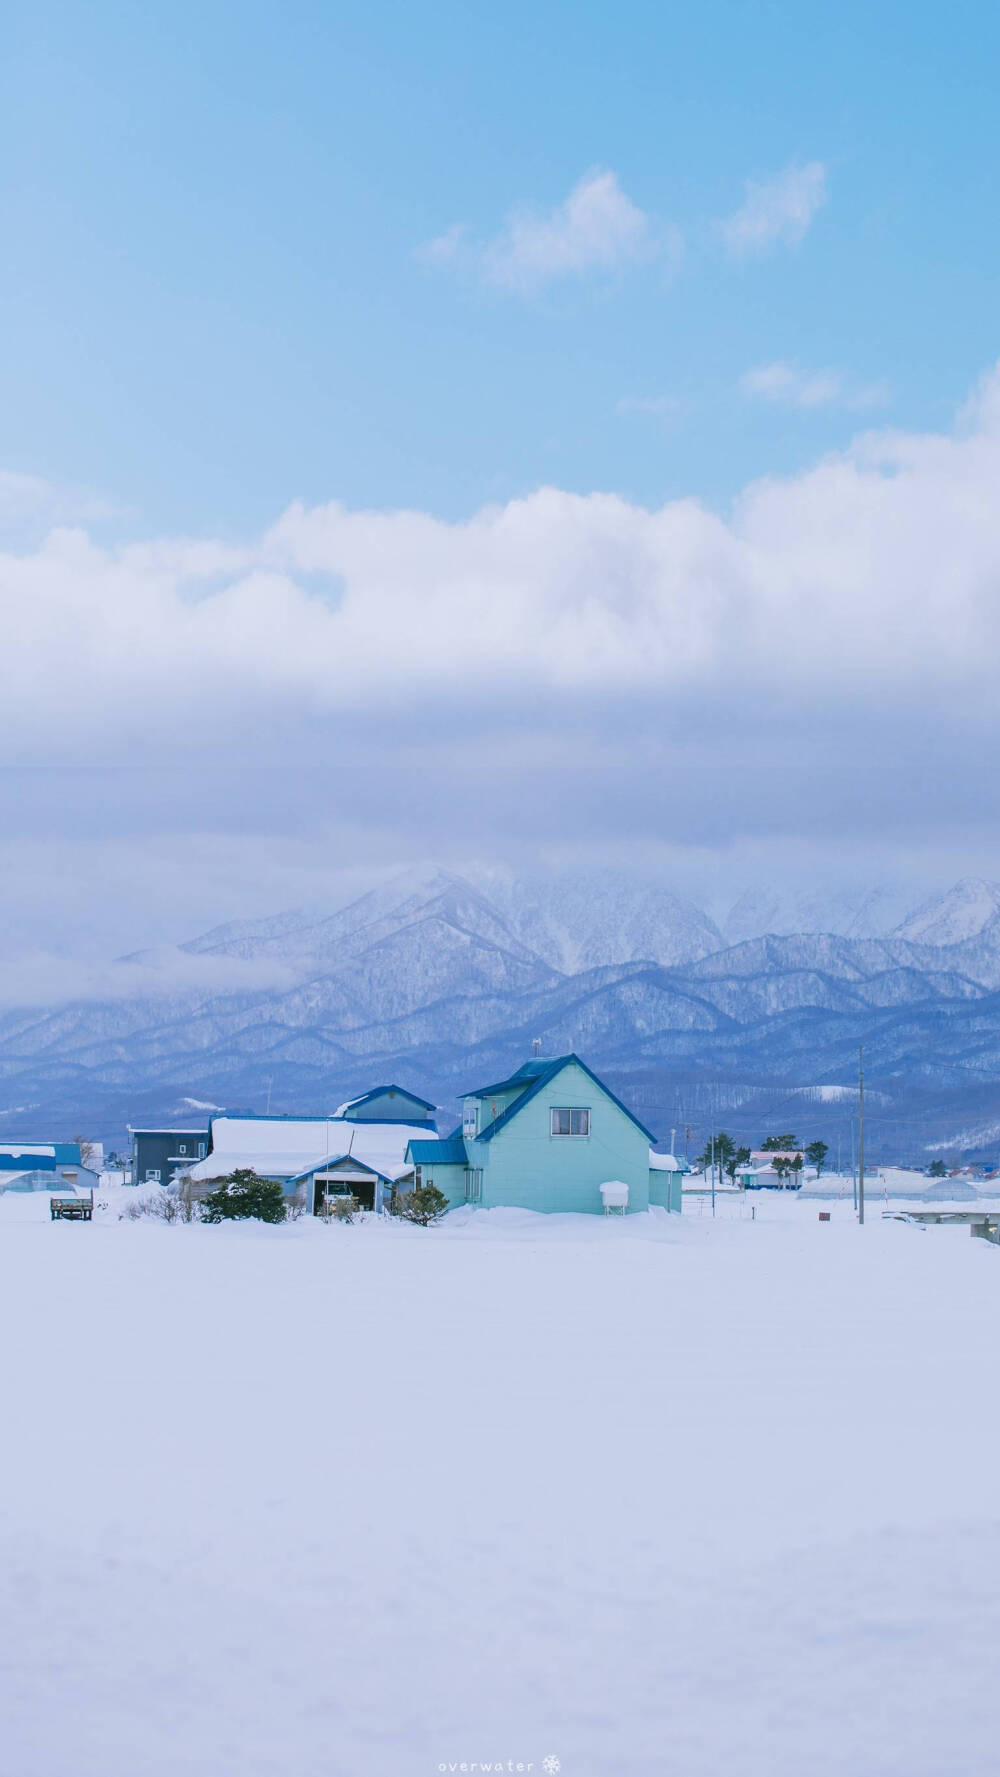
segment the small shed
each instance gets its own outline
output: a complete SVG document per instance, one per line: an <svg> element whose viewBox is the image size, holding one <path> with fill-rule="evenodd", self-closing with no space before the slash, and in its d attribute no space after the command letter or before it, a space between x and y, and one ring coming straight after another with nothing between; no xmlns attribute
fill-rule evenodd
<svg viewBox="0 0 1000 1777"><path fill-rule="evenodd" d="M380 1211L390 1207L395 1179L375 1166L347 1153L328 1156L290 1180L284 1187L295 1195L303 1195L308 1213L323 1214L330 1199L339 1196L354 1196L362 1209Z"/></svg>
<svg viewBox="0 0 1000 1777"><path fill-rule="evenodd" d="M649 1201L651 1206L661 1207L677 1213L682 1211L682 1197L683 1179L689 1168L687 1163L671 1153L660 1153L650 1148L649 1161Z"/></svg>

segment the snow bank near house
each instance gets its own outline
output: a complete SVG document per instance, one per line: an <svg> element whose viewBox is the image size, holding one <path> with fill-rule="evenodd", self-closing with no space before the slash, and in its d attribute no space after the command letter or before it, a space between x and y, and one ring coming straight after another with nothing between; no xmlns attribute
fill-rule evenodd
<svg viewBox="0 0 1000 1777"><path fill-rule="evenodd" d="M962 1232L875 1221L861 1231L839 1203L830 1222L787 1195L758 1217L537 1217L526 1211L457 1211L434 1230L372 1220L330 1229L309 1218L280 1227L30 1223L0 1210L0 1335L9 1354L5 1408L10 1437L0 1549L0 1604L9 1626L1 1681L5 1764L20 1777L220 1777L421 1777L453 1762L560 1759L564 1777L992 1777L1000 1718L993 1667L1000 1628L1000 1510L996 1498L996 1434L979 1359L1000 1336L1000 1252Z"/></svg>

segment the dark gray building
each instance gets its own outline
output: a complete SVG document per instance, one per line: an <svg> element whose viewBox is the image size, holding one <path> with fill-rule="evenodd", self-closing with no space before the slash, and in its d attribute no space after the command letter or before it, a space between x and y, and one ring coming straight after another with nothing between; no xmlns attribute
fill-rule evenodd
<svg viewBox="0 0 1000 1777"><path fill-rule="evenodd" d="M156 1183L166 1185L179 1173L205 1155L208 1147L208 1128L143 1130L130 1128L131 1143L131 1179L133 1184Z"/></svg>

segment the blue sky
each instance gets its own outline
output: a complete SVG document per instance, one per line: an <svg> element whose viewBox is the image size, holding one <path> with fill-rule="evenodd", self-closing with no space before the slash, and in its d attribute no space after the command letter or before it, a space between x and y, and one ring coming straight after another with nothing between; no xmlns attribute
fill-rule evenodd
<svg viewBox="0 0 1000 1777"><path fill-rule="evenodd" d="M421 863L615 862L720 905L758 883L900 882L938 888L967 872L1000 876L996 685L1000 664L1000 375L997 355L1000 13L983 5L509 4L60 4L14 1L0 71L4 276L0 285L0 566L5 683L0 809L12 863L0 891L0 950L45 953L36 981L57 979L64 958L181 939L217 920L336 898L366 874Z"/></svg>
<svg viewBox="0 0 1000 1777"><path fill-rule="evenodd" d="M7 272L0 295L6 351L0 386L0 461L22 472L101 493L142 533L166 529L239 535L272 519L292 497L383 507L408 504L453 518L548 482L575 491L611 489L648 504L691 492L722 503L755 475L790 472L873 421L917 429L941 426L996 352L999 14L987 5L594 4L291 4L59 5L36 0L9 13L3 97ZM608 170L665 251L553 277L525 291L489 282L475 254L518 208L548 214L594 169ZM734 258L717 225L740 209L746 186L813 163L824 167L826 198L800 240ZM815 395L809 406L740 391L748 370L788 365ZM457 224L467 230L456 263L430 263L420 249Z"/></svg>

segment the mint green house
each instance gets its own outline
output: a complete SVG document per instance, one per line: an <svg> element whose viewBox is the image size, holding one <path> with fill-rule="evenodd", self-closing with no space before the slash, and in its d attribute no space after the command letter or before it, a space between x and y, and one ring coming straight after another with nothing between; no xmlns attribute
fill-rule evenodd
<svg viewBox="0 0 1000 1777"><path fill-rule="evenodd" d="M485 1208L518 1207L537 1211L602 1213L609 1201L632 1212L645 1211L653 1204L680 1211L680 1174L658 1168L651 1152L651 1134L574 1053L552 1060L532 1059L505 1080L462 1094L463 1121L451 1136L436 1141L410 1140L406 1152L415 1184L433 1184L447 1196L451 1208L467 1203ZM627 1203L623 1204L621 1186L627 1186Z"/></svg>

